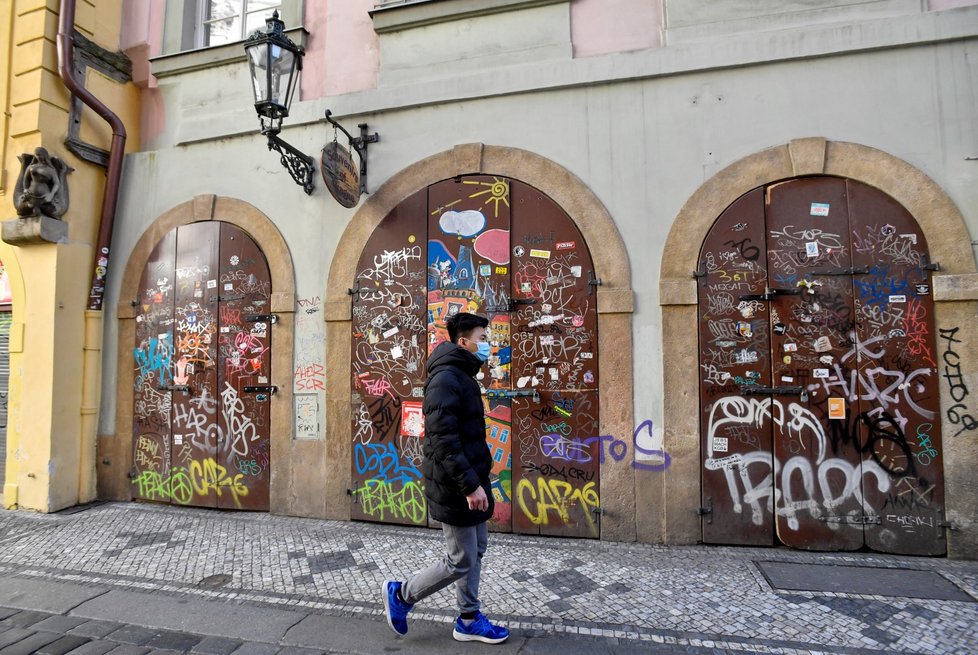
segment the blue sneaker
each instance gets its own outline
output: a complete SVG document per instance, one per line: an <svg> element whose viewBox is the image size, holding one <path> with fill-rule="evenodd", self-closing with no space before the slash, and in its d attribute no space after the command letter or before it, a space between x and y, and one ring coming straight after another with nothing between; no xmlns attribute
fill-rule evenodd
<svg viewBox="0 0 978 655"><path fill-rule="evenodd" d="M393 631L399 635L404 635L408 632L408 628L406 619L413 606L401 600L398 593L402 586L402 583L398 581L388 580L382 584L382 592L386 618L389 625Z"/></svg>
<svg viewBox="0 0 978 655"><path fill-rule="evenodd" d="M486 616L479 611L471 624L465 625L461 617L456 619L453 635L454 639L461 642L476 641L492 644L497 644L506 640L511 635L507 628L492 624Z"/></svg>

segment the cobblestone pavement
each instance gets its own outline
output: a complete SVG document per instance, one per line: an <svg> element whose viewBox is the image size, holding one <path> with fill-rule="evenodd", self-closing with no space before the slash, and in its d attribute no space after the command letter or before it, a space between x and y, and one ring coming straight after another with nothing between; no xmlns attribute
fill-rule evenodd
<svg viewBox="0 0 978 655"><path fill-rule="evenodd" d="M483 567L482 597L485 613L509 626L517 636L612 640L608 643L642 646L669 645L669 652L816 654L978 654L978 562L889 556L869 553L810 553L780 549L693 546L671 547L492 534ZM45 515L0 510L0 576L106 587L115 590L152 591L154 596L218 600L228 604L292 609L326 617L369 619L384 627L379 589L384 578L402 578L442 555L441 531L349 522L340 522L129 503L106 503L75 513ZM964 592L960 601L774 589L758 566L767 562L890 568L931 572ZM443 591L418 605L410 620L447 627L454 618L454 594ZM0 627L16 628L9 610Z"/></svg>

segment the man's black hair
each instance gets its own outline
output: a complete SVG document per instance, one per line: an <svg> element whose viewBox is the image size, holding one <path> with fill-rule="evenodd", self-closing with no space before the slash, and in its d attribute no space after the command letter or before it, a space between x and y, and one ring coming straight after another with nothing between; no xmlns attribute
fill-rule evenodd
<svg viewBox="0 0 978 655"><path fill-rule="evenodd" d="M464 312L460 312L449 317L446 321L446 325L451 343L457 343L459 337L466 338L477 328L487 328L489 324L488 318L478 315Z"/></svg>

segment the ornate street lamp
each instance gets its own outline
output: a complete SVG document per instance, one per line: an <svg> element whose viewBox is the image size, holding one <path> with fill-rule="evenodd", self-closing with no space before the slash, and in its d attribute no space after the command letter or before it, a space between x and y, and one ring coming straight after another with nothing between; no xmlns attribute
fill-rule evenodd
<svg viewBox="0 0 978 655"><path fill-rule="evenodd" d="M313 189L314 160L279 138L283 118L287 117L302 66L303 48L297 45L284 34L284 25L277 10L266 21L266 27L255 31L243 42L249 64L255 100L255 108L259 116L263 134L267 136L269 150L275 149L280 155L282 163L296 182L310 195Z"/></svg>

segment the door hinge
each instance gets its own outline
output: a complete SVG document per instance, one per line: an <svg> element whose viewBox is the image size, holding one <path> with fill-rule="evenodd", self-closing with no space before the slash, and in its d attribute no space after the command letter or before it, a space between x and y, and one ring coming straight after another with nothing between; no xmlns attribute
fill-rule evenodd
<svg viewBox="0 0 978 655"><path fill-rule="evenodd" d="M604 285L601 279L594 276L594 272L589 270L588 273L588 279L587 283L589 288L589 295L593 293L595 287Z"/></svg>
<svg viewBox="0 0 978 655"><path fill-rule="evenodd" d="M697 508L696 512L698 516L702 517L706 517L705 521L709 524L712 524L712 516L713 512L712 497L705 497L705 507L701 507Z"/></svg>
<svg viewBox="0 0 978 655"><path fill-rule="evenodd" d="M820 517L819 520L828 523L850 524L863 525L871 525L881 524L881 517L877 515L846 515L844 516L838 516Z"/></svg>
<svg viewBox="0 0 978 655"><path fill-rule="evenodd" d="M930 262L929 253L923 253L921 256L921 269L928 271L940 271L941 269L940 264L936 262Z"/></svg>
<svg viewBox="0 0 978 655"><path fill-rule="evenodd" d="M937 523L937 527L952 531L958 531L961 529L957 525L952 522L947 521L943 522Z"/></svg>

